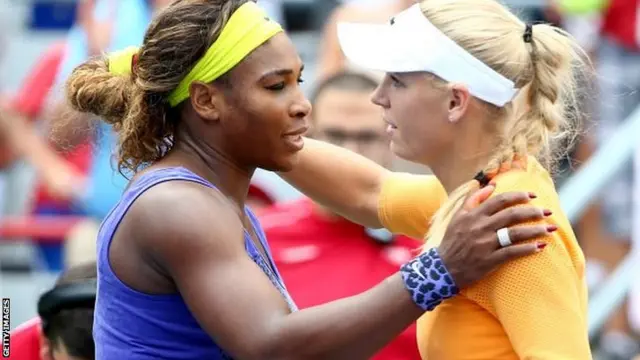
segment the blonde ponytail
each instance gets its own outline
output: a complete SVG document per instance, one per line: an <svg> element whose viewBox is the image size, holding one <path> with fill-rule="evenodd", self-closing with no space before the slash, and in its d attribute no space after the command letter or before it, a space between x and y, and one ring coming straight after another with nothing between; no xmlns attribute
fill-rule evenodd
<svg viewBox="0 0 640 360"><path fill-rule="evenodd" d="M585 53L567 32L546 24L535 25L530 28L502 5L493 0L422 0L421 5L424 15L437 27L450 38L493 69L514 82L521 90L514 100L501 109L485 102L485 107L495 115L498 121L502 121L497 128L502 134L502 142L482 171L491 178L502 170L511 168L515 161L526 160L530 156L536 157L550 172L555 160L566 154L559 151L558 143L566 144L566 140L575 141L579 111L576 78L589 63ZM433 240L427 246L438 245L453 215L459 210L468 194L477 187L477 181L471 180L451 192L448 199L434 216L427 238Z"/></svg>

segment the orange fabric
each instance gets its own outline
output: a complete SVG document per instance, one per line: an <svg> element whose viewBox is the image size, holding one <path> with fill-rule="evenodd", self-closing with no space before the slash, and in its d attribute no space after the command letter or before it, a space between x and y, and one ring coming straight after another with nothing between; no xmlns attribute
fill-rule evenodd
<svg viewBox="0 0 640 360"><path fill-rule="evenodd" d="M397 234L403 234L413 238L424 239L431 218L447 198L446 192L435 176L429 175L417 175L405 173L394 173L383 181L378 207L378 214L380 222L390 231Z"/></svg>
<svg viewBox="0 0 640 360"><path fill-rule="evenodd" d="M508 263L475 285L462 291L460 295L443 303L433 311L424 315L418 322L418 343L423 359L591 359L587 330L587 289L584 276L585 261L569 222L561 209L558 196L549 174L537 161L529 159L526 170L513 170L495 177L496 189L493 195L511 191L531 191L538 195L533 204L550 210L554 213L546 222L558 225L558 231L544 238L548 245L541 253ZM427 221L418 211L406 211L383 219L390 229L404 228L408 223L422 226L409 230L414 233L424 233L428 230ZM415 195L415 205L393 206L393 199L382 197L381 209L401 211L418 207L425 200ZM427 245L437 246L440 239L431 239Z"/></svg>

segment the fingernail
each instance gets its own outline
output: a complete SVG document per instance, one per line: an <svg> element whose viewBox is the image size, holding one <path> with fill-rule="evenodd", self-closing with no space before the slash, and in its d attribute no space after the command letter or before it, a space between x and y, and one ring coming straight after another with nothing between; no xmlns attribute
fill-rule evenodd
<svg viewBox="0 0 640 360"><path fill-rule="evenodd" d="M533 199L537 198L537 195L531 192L530 191L529 196L532 200Z"/></svg>
<svg viewBox="0 0 640 360"><path fill-rule="evenodd" d="M555 225L550 225L547 227L547 231L551 233L552 232L554 232L559 228Z"/></svg>
<svg viewBox="0 0 640 360"><path fill-rule="evenodd" d="M540 250L544 249L547 245L547 243L541 242L542 243L537 243L537 248Z"/></svg>
<svg viewBox="0 0 640 360"><path fill-rule="evenodd" d="M543 210L543 212L544 216L548 216L552 215L552 211L547 209Z"/></svg>

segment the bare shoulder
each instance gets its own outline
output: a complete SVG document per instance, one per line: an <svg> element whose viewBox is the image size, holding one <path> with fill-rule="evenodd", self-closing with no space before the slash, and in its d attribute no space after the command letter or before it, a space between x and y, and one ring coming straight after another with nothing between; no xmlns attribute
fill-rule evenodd
<svg viewBox="0 0 640 360"><path fill-rule="evenodd" d="M169 181L155 186L148 190L135 201L128 213L131 234L143 248L148 249L161 259L171 256L196 252L207 249L222 253L228 250L229 246L233 247L240 242L232 240L242 239L242 225L239 215L230 201L220 192L197 183L186 181Z"/></svg>

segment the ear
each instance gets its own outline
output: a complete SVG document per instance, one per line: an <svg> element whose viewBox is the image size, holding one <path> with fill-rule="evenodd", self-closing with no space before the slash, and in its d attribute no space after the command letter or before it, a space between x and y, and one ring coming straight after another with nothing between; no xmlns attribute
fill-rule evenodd
<svg viewBox="0 0 640 360"><path fill-rule="evenodd" d="M200 117L206 121L211 122L215 122L219 121L222 107L224 101L222 91L213 85L200 82L193 82L190 86L190 101L193 108Z"/></svg>
<svg viewBox="0 0 640 360"><path fill-rule="evenodd" d="M457 122L463 117L466 112L470 102L471 96L468 89L465 85L461 84L454 84L449 84L450 90L450 95L448 111L448 120L453 123Z"/></svg>
<svg viewBox="0 0 640 360"><path fill-rule="evenodd" d="M40 337L40 360L53 360L51 356L52 348L50 343L48 339L41 333L39 337Z"/></svg>

